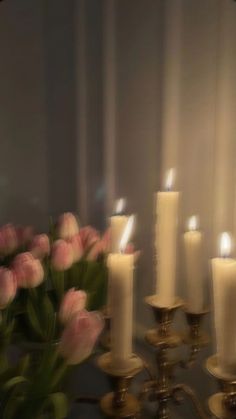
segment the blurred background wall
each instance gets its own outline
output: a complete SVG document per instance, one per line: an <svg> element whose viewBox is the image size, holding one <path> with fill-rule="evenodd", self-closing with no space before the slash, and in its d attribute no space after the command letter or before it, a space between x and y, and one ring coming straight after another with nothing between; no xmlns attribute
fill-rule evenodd
<svg viewBox="0 0 236 419"><path fill-rule="evenodd" d="M0 7L0 139L0 215L1 223L9 221L32 223L45 228L48 223L48 214L55 214L66 209L75 210L76 197L75 172L76 168L75 149L75 97L74 30L73 24L74 12L74 2L60 1L47 1L14 0L1 2Z"/></svg>

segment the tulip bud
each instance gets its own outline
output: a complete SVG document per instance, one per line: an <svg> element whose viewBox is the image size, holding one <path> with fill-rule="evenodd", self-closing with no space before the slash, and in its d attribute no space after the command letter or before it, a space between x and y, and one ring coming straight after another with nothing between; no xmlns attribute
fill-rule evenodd
<svg viewBox="0 0 236 419"><path fill-rule="evenodd" d="M87 226L80 229L80 235L84 251L86 251L97 242L100 238L99 233L95 229L90 226Z"/></svg>
<svg viewBox="0 0 236 419"><path fill-rule="evenodd" d="M17 235L15 227L11 224L5 224L1 229L1 236L0 243L1 253L5 255L8 255L12 253L16 250L18 246L18 242Z"/></svg>
<svg viewBox="0 0 236 419"><path fill-rule="evenodd" d="M79 228L78 223L76 218L72 213L68 212L61 215L58 220L57 227L57 234L59 238L64 239L64 240L69 239L75 235L79 232Z"/></svg>
<svg viewBox="0 0 236 419"><path fill-rule="evenodd" d="M80 290L76 291L75 288L73 288L66 292L62 301L59 312L59 318L61 322L61 323L66 324L77 313L83 310L84 310L86 304L87 296L86 292Z"/></svg>
<svg viewBox="0 0 236 419"><path fill-rule="evenodd" d="M111 228L107 228L107 229L104 233L101 240L102 240L103 243L104 253L108 253L110 249L111 245Z"/></svg>
<svg viewBox="0 0 236 419"><path fill-rule="evenodd" d="M81 239L80 234L77 234L70 239L66 241L71 244L72 248L73 256L73 263L78 262L81 258L83 255L83 250L82 243Z"/></svg>
<svg viewBox="0 0 236 419"><path fill-rule="evenodd" d="M33 238L34 230L32 226L27 226L23 227L19 226L16 228L16 232L19 246L24 246L28 244L32 239Z"/></svg>
<svg viewBox="0 0 236 419"><path fill-rule="evenodd" d="M32 288L36 287L43 281L44 277L44 271L41 263L37 258L36 260L30 252L26 252L20 254L16 256L13 262L13 269L16 275L17 283L19 287L26 288Z"/></svg>
<svg viewBox="0 0 236 419"><path fill-rule="evenodd" d="M30 251L33 255L35 258L42 259L50 253L50 245L48 236L45 234L35 235L31 243L30 250Z"/></svg>
<svg viewBox="0 0 236 419"><path fill-rule="evenodd" d="M104 244L102 240L99 240L94 244L88 253L86 259L89 261L96 261L100 255L104 253Z"/></svg>
<svg viewBox="0 0 236 419"><path fill-rule="evenodd" d="M1 267L0 270L0 309L2 309L6 307L14 298L16 294L17 286L17 284L16 279L14 274L11 270Z"/></svg>
<svg viewBox="0 0 236 419"><path fill-rule="evenodd" d="M96 341L104 326L103 320L100 314L96 312L88 312L84 310L75 315L71 320L66 326L63 333L59 346L59 351L61 354L67 361L69 365L77 364L81 362L87 358L91 354Z"/></svg>
<svg viewBox="0 0 236 419"><path fill-rule="evenodd" d="M71 244L61 239L54 241L52 248L52 254L51 263L54 269L58 271L64 271L68 269L72 266L73 262L73 252Z"/></svg>

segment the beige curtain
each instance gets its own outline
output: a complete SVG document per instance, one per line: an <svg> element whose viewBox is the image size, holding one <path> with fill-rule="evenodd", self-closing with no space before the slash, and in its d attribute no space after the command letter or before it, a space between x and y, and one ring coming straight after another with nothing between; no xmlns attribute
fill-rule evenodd
<svg viewBox="0 0 236 419"><path fill-rule="evenodd" d="M98 213L104 217L110 213L115 197L127 196L129 211L137 213L138 219L136 238L137 246L143 251L138 268L136 289L137 293L137 316L138 330L144 324L150 324L150 317L142 301L143 297L153 291L154 278L153 253L153 195L161 186L165 171L172 166L177 170L176 188L182 192L180 219L180 235L184 231L187 218L194 213L200 216L201 229L205 232L206 252L206 288L209 288L208 259L217 253L217 237L222 230L229 230L236 238L236 190L235 186L236 110L236 3L231 0L79 0L78 5L78 17L80 23L77 27L78 47L78 118L79 188L78 206L87 222L92 219L91 213L98 204L96 200L91 211L92 195L97 194L99 188L104 192L100 195L105 205ZM184 289L184 271L180 240L179 247L178 294ZM99 18L94 29L93 11L96 6ZM95 158L98 176L90 166ZM91 124L96 126L95 131L88 130ZM96 58L91 69L91 55ZM102 55L96 56L98 49ZM96 107L90 105L96 101ZM96 156L92 151L95 146Z"/></svg>

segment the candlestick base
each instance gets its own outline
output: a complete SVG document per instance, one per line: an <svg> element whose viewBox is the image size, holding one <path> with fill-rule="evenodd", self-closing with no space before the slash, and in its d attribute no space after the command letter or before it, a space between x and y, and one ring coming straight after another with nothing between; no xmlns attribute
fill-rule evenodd
<svg viewBox="0 0 236 419"><path fill-rule="evenodd" d="M114 392L108 393L101 399L100 406L103 413L108 417L119 419L133 418L134 419L138 417L141 409L141 405L137 398L128 392L130 382L134 376L140 372L144 367L143 362L139 357L134 354L126 364L121 367L118 367L112 363L111 353L107 353L98 358L98 365L101 370L107 374L113 383L114 387Z"/></svg>
<svg viewBox="0 0 236 419"><path fill-rule="evenodd" d="M219 383L221 388L223 391L212 396L208 399L208 404L210 411L216 418L221 419L235 419L236 415L236 377L232 375L226 374L219 369L218 359L217 355L212 355L214 356L209 357L206 363L207 370L212 376L216 378Z"/></svg>
<svg viewBox="0 0 236 419"><path fill-rule="evenodd" d="M124 405L120 406L118 406L114 403L115 393L107 393L102 399L100 403L100 406L102 411L106 417L114 418L131 419L135 419L139 416L141 408L139 401L132 395L128 393L126 396L126 399Z"/></svg>

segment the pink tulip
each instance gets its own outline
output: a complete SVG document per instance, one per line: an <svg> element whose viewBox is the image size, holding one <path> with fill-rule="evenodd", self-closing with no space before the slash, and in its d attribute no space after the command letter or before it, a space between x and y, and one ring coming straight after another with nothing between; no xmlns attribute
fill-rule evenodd
<svg viewBox="0 0 236 419"><path fill-rule="evenodd" d="M142 252L137 250L135 251L134 245L131 243L130 243L126 246L125 253L126 254L133 254L134 256L134 262L138 262L137 261L139 258L141 253Z"/></svg>
<svg viewBox="0 0 236 419"><path fill-rule="evenodd" d="M66 241L71 244L73 253L73 263L78 262L81 258L83 255L83 248L81 238L79 233L77 234L70 239Z"/></svg>
<svg viewBox="0 0 236 419"><path fill-rule="evenodd" d="M74 287L68 291L65 294L60 307L59 314L59 318L61 322L61 323L65 324L72 319L73 316L84 309L86 304L87 296L86 292L80 290L76 291Z"/></svg>
<svg viewBox="0 0 236 419"><path fill-rule="evenodd" d="M48 236L45 234L35 235L31 243L30 250L30 251L33 255L35 258L42 259L50 253L50 245Z"/></svg>
<svg viewBox="0 0 236 419"><path fill-rule="evenodd" d="M91 227L92 226L87 226L80 229L80 235L83 247L83 248L85 251L87 250L97 242L100 238L98 231Z"/></svg>
<svg viewBox="0 0 236 419"><path fill-rule="evenodd" d="M43 281L44 277L44 271L41 263L37 258L36 260L30 252L26 252L20 254L16 256L13 262L13 269L16 275L17 283L19 287L26 288L32 288L36 287Z"/></svg>
<svg viewBox="0 0 236 419"><path fill-rule="evenodd" d="M96 261L100 255L104 254L104 242L101 240L100 240L96 242L89 251L86 258L89 261Z"/></svg>
<svg viewBox="0 0 236 419"><path fill-rule="evenodd" d="M73 250L71 244L61 239L54 241L52 248L52 255L51 262L54 269L58 271L64 271L68 269L72 266L73 262Z"/></svg>
<svg viewBox="0 0 236 419"><path fill-rule="evenodd" d="M17 235L15 227L11 224L5 224L0 230L0 250L2 254L7 255L11 254L12 253L16 250L18 246L18 242Z"/></svg>
<svg viewBox="0 0 236 419"><path fill-rule="evenodd" d="M0 309L2 309L6 307L14 298L16 294L17 286L16 278L14 274L11 270L1 267L0 270Z"/></svg>
<svg viewBox="0 0 236 419"><path fill-rule="evenodd" d="M64 239L64 240L69 239L75 235L79 232L79 228L78 223L76 218L72 213L68 212L61 215L58 220L57 229L57 233L59 238Z"/></svg>
<svg viewBox="0 0 236 419"><path fill-rule="evenodd" d="M71 321L67 324L62 335L61 341L59 345L59 351L63 357L67 360L68 364L77 364L81 362L85 359L91 354L97 339L103 328L104 324L103 320L100 314L96 312L88 312L84 310L73 317Z"/></svg>
<svg viewBox="0 0 236 419"><path fill-rule="evenodd" d="M23 226L18 226L16 229L17 238L18 240L19 246L24 246L28 244L32 239L33 238L34 230L32 226L28 226L22 227Z"/></svg>
<svg viewBox="0 0 236 419"><path fill-rule="evenodd" d="M110 228L106 230L101 239L95 242L90 249L87 255L87 260L92 261L93 261L97 260L100 255L108 253L110 246Z"/></svg>
<svg viewBox="0 0 236 419"><path fill-rule="evenodd" d="M105 254L106 253L108 253L110 249L111 241L111 228L108 228L104 233L102 237L103 245Z"/></svg>

